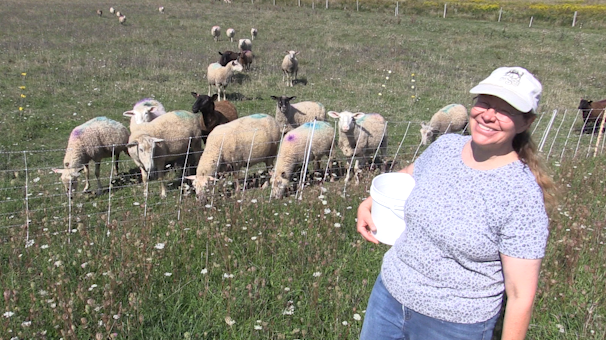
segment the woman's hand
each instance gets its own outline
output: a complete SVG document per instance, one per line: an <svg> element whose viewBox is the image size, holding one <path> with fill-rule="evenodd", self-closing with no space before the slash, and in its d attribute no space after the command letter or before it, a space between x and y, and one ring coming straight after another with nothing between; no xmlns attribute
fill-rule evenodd
<svg viewBox="0 0 606 340"><path fill-rule="evenodd" d="M364 239L373 243L378 244L379 242L374 236L372 232L376 232L376 228L372 220L371 212L372 204L372 198L368 196L359 206L357 212L357 231L361 234Z"/></svg>

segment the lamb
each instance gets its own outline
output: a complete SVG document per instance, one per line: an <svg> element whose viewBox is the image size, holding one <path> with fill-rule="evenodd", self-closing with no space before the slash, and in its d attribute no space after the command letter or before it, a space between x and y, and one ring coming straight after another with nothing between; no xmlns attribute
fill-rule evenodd
<svg viewBox="0 0 606 340"><path fill-rule="evenodd" d="M101 9L97 9L97 11L96 12L99 17L101 17L103 13Z"/></svg>
<svg viewBox="0 0 606 340"><path fill-rule="evenodd" d="M252 50L252 41L249 39L240 39L238 45L240 51Z"/></svg>
<svg viewBox="0 0 606 340"><path fill-rule="evenodd" d="M160 14L161 12L163 15L165 8L162 6L161 5L158 9Z"/></svg>
<svg viewBox="0 0 606 340"><path fill-rule="evenodd" d="M80 175L80 171L84 170L85 180L84 193L89 189L89 163L91 160L95 162L95 174L98 186L97 195L101 195L102 191L102 186L100 180L100 161L105 158L109 158L115 156L114 163L116 174L118 170L119 153L128 151L126 146L129 138L129 131L126 127L119 123L106 117L96 117L74 128L71 132L63 162L64 169L53 169L54 172L61 174L61 179L67 194L71 197L72 190L77 191L78 182L76 178Z"/></svg>
<svg viewBox="0 0 606 340"><path fill-rule="evenodd" d="M252 64L254 57L253 52L249 50L245 50L240 53L238 61L241 63L246 70L250 70L250 65Z"/></svg>
<svg viewBox="0 0 606 340"><path fill-rule="evenodd" d="M426 145L430 137L432 142L435 141L438 134L457 132L462 130L467 126L468 118L467 110L462 104L449 104L438 111L433 115L429 123L422 122L420 131L421 135L421 144Z"/></svg>
<svg viewBox="0 0 606 340"><path fill-rule="evenodd" d="M279 150L272 180L272 186L271 197L279 199L283 197L285 191L288 186L295 167L304 163L309 150L309 162L316 160L316 169L319 169L319 162L321 158L325 156L329 157L333 146L335 134L333 126L327 122L319 121L315 122L308 122L289 132L284 137Z"/></svg>
<svg viewBox="0 0 606 340"><path fill-rule="evenodd" d="M132 132L134 125L152 121L154 119L167 113L163 105L158 101L154 99L149 98L145 98L135 104L132 110L126 111L122 114L125 116L130 118L130 128Z"/></svg>
<svg viewBox="0 0 606 340"><path fill-rule="evenodd" d="M118 17L122 16L122 13L120 11L116 11L115 13L116 17L120 18Z"/></svg>
<svg viewBox="0 0 606 340"><path fill-rule="evenodd" d="M206 146L198 164L196 175L186 178L192 180L198 200L205 200L205 188L210 180L215 180L218 172L225 171L228 167L234 171L260 163L265 163L267 167L272 166L275 160L281 135L279 127L274 118L265 114L255 114L248 116L242 117L226 124L217 126L209 135Z"/></svg>
<svg viewBox="0 0 606 340"><path fill-rule="evenodd" d="M114 7L110 7L109 10L109 11L111 14L115 14L115 8Z"/></svg>
<svg viewBox="0 0 606 340"><path fill-rule="evenodd" d="M223 92L223 97L226 101L226 96L225 89L231 81L231 77L233 76L234 72L241 72L243 69L242 65L236 61L230 61L226 66L222 66L218 63L213 63L209 65L207 70L208 90L208 95L211 96L211 85L215 85L217 87L217 91L219 102L221 97L221 92Z"/></svg>
<svg viewBox="0 0 606 340"><path fill-rule="evenodd" d="M313 122L314 120L323 121L326 119L326 111L324 105L318 102L309 101L305 101L293 104L289 102L297 96L290 97L282 96L281 97L271 96L271 98L277 101L276 112L275 116L276 120L285 133L293 129L306 122Z"/></svg>
<svg viewBox="0 0 606 340"><path fill-rule="evenodd" d="M118 17L120 24L124 24L126 21L126 16L122 15Z"/></svg>
<svg viewBox="0 0 606 340"><path fill-rule="evenodd" d="M192 107L192 112L196 113L200 112L202 116L202 139L206 145L208 135L216 126L230 122L238 118L237 109L232 103L228 101L216 102L218 95L215 94L211 97L204 95L197 94L196 92L191 92L192 96L196 99Z"/></svg>
<svg viewBox="0 0 606 340"><path fill-rule="evenodd" d="M581 110L583 118L583 132L594 132L599 130L598 122L604 113L606 106L606 99L594 102L594 101L583 99L581 99L578 109Z"/></svg>
<svg viewBox="0 0 606 340"><path fill-rule="evenodd" d="M333 118L338 119L339 135L339 148L346 157L355 157L354 167L356 179L356 184L359 183L358 175L360 171L360 159L365 163L380 150L382 159L385 159L387 148L387 122L380 114L374 113L364 113L360 112L354 113L347 111L340 112L330 111L326 114ZM351 163L348 161L348 169L345 181L349 181Z"/></svg>
<svg viewBox="0 0 606 340"><path fill-rule="evenodd" d="M211 29L211 34L215 42L217 42L219 39L221 33L221 29L220 26L213 26Z"/></svg>
<svg viewBox="0 0 606 340"><path fill-rule="evenodd" d="M225 66L231 61L236 60L240 57L240 53L238 51L238 53L228 50L227 50L222 53L223 52L218 52L221 56L218 62L221 66Z"/></svg>
<svg viewBox="0 0 606 340"><path fill-rule="evenodd" d="M298 70L298 61L296 57L299 53L299 51L289 50L291 51L287 51L287 55L284 56L281 67L283 74L283 82L287 82L287 86L293 87L293 81L296 81Z"/></svg>
<svg viewBox="0 0 606 340"><path fill-rule="evenodd" d="M233 42L233 39L235 35L235 29L231 28L228 28L226 31L226 36L230 38L230 42Z"/></svg>
<svg viewBox="0 0 606 340"><path fill-rule="evenodd" d="M202 150L201 145L201 129L199 116L187 111L178 110L169 112L147 123L138 124L128 140L128 152L140 169L143 183L145 184L157 174L159 180L163 179L165 165L186 155L191 164L196 164ZM166 198L166 188L165 183L161 181L161 197Z"/></svg>
<svg viewBox="0 0 606 340"><path fill-rule="evenodd" d="M251 28L251 40L253 40L257 37L258 31L256 28Z"/></svg>

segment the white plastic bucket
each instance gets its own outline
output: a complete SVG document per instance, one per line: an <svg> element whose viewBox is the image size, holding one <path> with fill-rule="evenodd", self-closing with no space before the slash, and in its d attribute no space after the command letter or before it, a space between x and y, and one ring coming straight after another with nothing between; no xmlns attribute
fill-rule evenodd
<svg viewBox="0 0 606 340"><path fill-rule="evenodd" d="M404 204L415 184L413 177L405 173L385 173L374 178L370 189L370 193L372 200L372 208L371 213L372 219L377 229L376 233L372 234L383 244L393 245L405 228L404 215Z"/></svg>

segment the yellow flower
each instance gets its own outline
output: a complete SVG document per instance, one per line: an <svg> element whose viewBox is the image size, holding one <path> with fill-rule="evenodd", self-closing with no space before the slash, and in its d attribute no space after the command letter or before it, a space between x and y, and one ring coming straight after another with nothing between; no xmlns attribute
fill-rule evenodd
<svg viewBox="0 0 606 340"><path fill-rule="evenodd" d="M382 96L382 93L378 93L379 96Z"/></svg>
<svg viewBox="0 0 606 340"><path fill-rule="evenodd" d="M19 107L19 111L23 111L23 107Z"/></svg>
<svg viewBox="0 0 606 340"><path fill-rule="evenodd" d="M410 97L414 99L415 97L415 95L413 95Z"/></svg>
<svg viewBox="0 0 606 340"><path fill-rule="evenodd" d="M21 93L21 98L26 98L26 95L22 94Z"/></svg>
<svg viewBox="0 0 606 340"><path fill-rule="evenodd" d="M26 72L22 72L21 74L22 76L26 76L27 73Z"/></svg>
<svg viewBox="0 0 606 340"><path fill-rule="evenodd" d="M413 77L416 75L413 73L410 75Z"/></svg>
<svg viewBox="0 0 606 340"><path fill-rule="evenodd" d="M20 86L19 88L23 90L23 89L27 88L24 86Z"/></svg>

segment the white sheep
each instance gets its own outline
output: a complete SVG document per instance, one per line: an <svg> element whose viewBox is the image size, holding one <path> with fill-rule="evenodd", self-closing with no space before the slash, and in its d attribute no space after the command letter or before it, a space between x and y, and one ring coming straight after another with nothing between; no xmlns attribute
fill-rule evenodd
<svg viewBox="0 0 606 340"><path fill-rule="evenodd" d="M322 121L326 120L326 109L322 103L310 101L305 101L293 104L289 102L297 96L288 97L284 96L279 97L271 96L271 98L277 101L275 117L281 128L284 128L285 133L307 122L311 122L315 120Z"/></svg>
<svg viewBox="0 0 606 340"><path fill-rule="evenodd" d="M340 112L330 111L326 114L333 118L338 119L339 141L339 147L345 156L355 158L354 169L355 171L356 183L359 183L358 175L360 171L360 159L365 163L379 152L384 160L387 149L387 122L380 114L374 113L364 113L360 112L354 113L347 111ZM347 182L350 177L351 162L348 161L348 169L345 181Z"/></svg>
<svg viewBox="0 0 606 340"><path fill-rule="evenodd" d="M207 70L208 90L208 96L211 96L211 86L215 85L217 89L218 101L220 101L221 97L221 92L223 92L223 100L226 100L226 94L225 89L231 81L231 79L234 73L243 71L243 66L236 60L229 62L226 66L222 66L218 63L213 63L209 65Z"/></svg>
<svg viewBox="0 0 606 340"><path fill-rule="evenodd" d="M164 106L158 101L154 99L149 98L145 98L135 104L132 110L127 111L123 112L123 116L130 117L130 128L132 132L134 125L152 121L154 119L166 113Z"/></svg>
<svg viewBox="0 0 606 340"><path fill-rule="evenodd" d="M126 145L128 143L129 135L128 129L120 123L105 117L96 117L80 125L73 129L70 135L63 163L64 169L53 169L54 173L59 173L67 194L71 196L71 191L77 191L77 178L80 174L80 171L84 170L85 180L84 193L89 189L89 163L91 160L95 162L95 174L98 186L97 195L102 194L102 188L100 180L100 161L105 158L109 158L114 156L114 163L116 174L118 173L118 167L119 153L128 151Z"/></svg>
<svg viewBox="0 0 606 340"><path fill-rule="evenodd" d="M293 81L296 81L297 76L298 72L298 60L296 57L299 53L299 51L290 50L286 52L288 54L284 56L281 66L283 74L283 82L287 82L287 86L293 87Z"/></svg>
<svg viewBox="0 0 606 340"><path fill-rule="evenodd" d="M111 14L115 14L115 10L116 11L114 7L110 7L109 10L109 11Z"/></svg>
<svg viewBox="0 0 606 340"><path fill-rule="evenodd" d="M421 143L425 146L430 138L432 143L436 138L438 134L457 132L463 130L466 126L468 122L468 116L467 109L462 104L449 104L438 111L433 115L429 123L422 122L420 131L421 135Z"/></svg>
<svg viewBox="0 0 606 340"><path fill-rule="evenodd" d="M99 17L101 17L103 13L101 9L97 9L97 11L96 12Z"/></svg>
<svg viewBox="0 0 606 340"><path fill-rule="evenodd" d="M122 13L120 11L116 11L115 13L116 17L120 18L118 17L122 16Z"/></svg>
<svg viewBox="0 0 606 340"><path fill-rule="evenodd" d="M258 30L255 28L251 28L251 32L250 30L251 36L251 40L253 40L257 37L258 33Z"/></svg>
<svg viewBox="0 0 606 340"><path fill-rule="evenodd" d="M164 13L165 9L163 6L161 6L158 8L159 12L160 13Z"/></svg>
<svg viewBox="0 0 606 340"><path fill-rule="evenodd" d="M221 29L220 26L213 26L211 29L211 34L215 42L217 42L219 39L221 33Z"/></svg>
<svg viewBox="0 0 606 340"><path fill-rule="evenodd" d="M128 151L130 156L140 168L143 183L145 184L157 174L159 181L163 178L166 164L187 155L189 164L196 164L202 150L201 143L201 129L199 116L187 111L178 110L169 112L149 122L136 125L136 129L133 130L128 141ZM166 188L165 183L161 181L161 197L166 198Z"/></svg>
<svg viewBox="0 0 606 340"><path fill-rule="evenodd" d="M252 41L249 39L239 39L238 46L240 50L240 51L251 50L252 50Z"/></svg>
<svg viewBox="0 0 606 340"><path fill-rule="evenodd" d="M126 21L126 16L122 15L118 17L120 24L124 24Z"/></svg>
<svg viewBox="0 0 606 340"><path fill-rule="evenodd" d="M232 41L233 43L233 39L235 35L235 29L232 28L228 28L226 31L226 36L229 37L231 43Z"/></svg>
<svg viewBox="0 0 606 340"><path fill-rule="evenodd" d="M265 163L268 168L274 164L280 140L280 129L274 118L265 114L254 114L249 116L242 117L226 124L219 125L209 134L205 148L197 168L196 175L187 177L192 180L198 200L203 200L205 196L205 188L211 180L216 180L217 174L229 169L236 171L259 163Z"/></svg>
<svg viewBox="0 0 606 340"><path fill-rule="evenodd" d="M296 166L305 164L306 158L308 162L316 161L316 170L319 170L319 161L325 156L329 157L334 143L335 133L333 126L327 122L320 121L308 122L292 130L285 135L281 143L274 170L274 177L272 177L272 185L271 198L282 198L286 189L290 183L290 179ZM327 163L330 164L330 158Z"/></svg>

